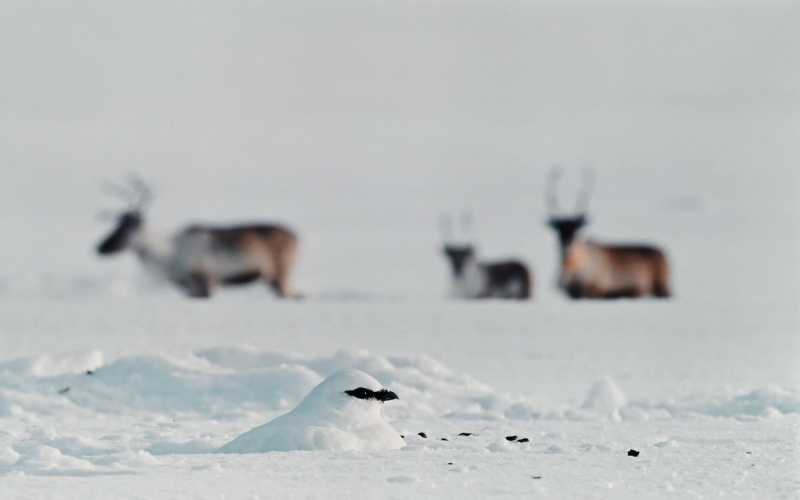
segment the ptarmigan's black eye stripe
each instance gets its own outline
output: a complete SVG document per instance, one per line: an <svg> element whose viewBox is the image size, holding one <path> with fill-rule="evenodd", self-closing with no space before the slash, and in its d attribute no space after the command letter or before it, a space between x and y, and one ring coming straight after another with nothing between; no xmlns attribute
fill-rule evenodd
<svg viewBox="0 0 800 500"><path fill-rule="evenodd" d="M399 399L395 393L386 389L382 389L378 391L374 391L361 387L360 388L345 391L345 393L359 399L372 400L384 402L386 401Z"/></svg>

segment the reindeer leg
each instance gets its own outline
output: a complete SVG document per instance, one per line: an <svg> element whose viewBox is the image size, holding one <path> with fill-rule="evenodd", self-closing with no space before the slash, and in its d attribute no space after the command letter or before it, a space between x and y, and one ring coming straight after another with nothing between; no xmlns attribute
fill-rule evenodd
<svg viewBox="0 0 800 500"><path fill-rule="evenodd" d="M210 286L208 278L204 274L197 272L193 272L175 281L183 287L190 297L197 298L206 298L210 297Z"/></svg>
<svg viewBox="0 0 800 500"><path fill-rule="evenodd" d="M283 286L279 279L274 279L267 282L268 284L275 292L279 297L286 298L287 296Z"/></svg>
<svg viewBox="0 0 800 500"><path fill-rule="evenodd" d="M269 283L270 285L281 298L297 298L291 292L289 288L289 276L295 260L297 245L295 239L288 239L283 245L280 252L275 259L275 273L273 278Z"/></svg>
<svg viewBox="0 0 800 500"><path fill-rule="evenodd" d="M574 282L569 284L564 288L568 296L573 299L577 299L582 298L587 296L587 289L579 283Z"/></svg>
<svg viewBox="0 0 800 500"><path fill-rule="evenodd" d="M664 282L659 281L654 285L653 294L654 296L660 298L666 298L670 297L670 292L668 287Z"/></svg>

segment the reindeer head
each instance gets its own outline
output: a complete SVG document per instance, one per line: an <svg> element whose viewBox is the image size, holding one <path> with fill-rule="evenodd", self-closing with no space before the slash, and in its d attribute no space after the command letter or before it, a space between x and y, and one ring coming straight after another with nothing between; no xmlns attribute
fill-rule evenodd
<svg viewBox="0 0 800 500"><path fill-rule="evenodd" d="M103 186L112 194L125 200L128 206L120 212L110 214L116 221L116 226L113 232L98 245L97 251L102 255L112 254L125 249L131 244L131 240L141 228L143 220L143 215L147 205L152 200L152 192L139 177L132 174L129 178L129 186L124 186L108 183Z"/></svg>
<svg viewBox="0 0 800 500"><path fill-rule="evenodd" d="M440 229L444 243L443 247L443 251L450 261L452 268L455 277L460 277L467 262L475 257L475 250L474 245L470 243L467 237L471 224L472 218L470 212L462 212L460 219L460 227L458 238L453 225L451 216L444 214L440 217Z"/></svg>
<svg viewBox="0 0 800 500"><path fill-rule="evenodd" d="M569 215L563 215L558 203L557 186L563 172L560 167L555 166L548 172L547 183L547 196L548 210L550 214L548 225L558 233L560 245L563 251L568 249L572 243L576 234L588 221L586 214L589 199L594 181L593 171L588 167L583 169L581 186L578 195L575 210Z"/></svg>

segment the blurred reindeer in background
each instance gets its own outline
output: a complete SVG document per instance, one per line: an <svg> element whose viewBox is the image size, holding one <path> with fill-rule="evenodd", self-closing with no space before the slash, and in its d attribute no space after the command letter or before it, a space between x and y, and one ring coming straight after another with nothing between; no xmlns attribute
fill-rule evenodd
<svg viewBox="0 0 800 500"><path fill-rule="evenodd" d="M588 221L586 213L594 179L592 169L584 169L575 212L573 216L555 216L559 211L557 196L557 184L563 172L559 167L553 167L547 175L547 197L550 216L548 223L558 234L562 260L559 285L571 298L601 298L638 297L651 294L657 297L670 297L668 262L664 253L656 247L640 245L632 246L603 245L590 241L576 238L576 234Z"/></svg>
<svg viewBox="0 0 800 500"><path fill-rule="evenodd" d="M440 221L440 228L444 244L443 250L450 262L453 274L453 282L452 295L457 298L473 299L488 298L517 299L529 299L532 295L532 276L525 264L517 261L483 262L477 260L475 248L465 237L471 224L471 216L464 212L461 217L461 238L457 239L454 231L451 217L442 214Z"/></svg>
<svg viewBox="0 0 800 500"><path fill-rule="evenodd" d="M288 283L290 274L295 262L298 246L297 237L289 230L279 225L267 225L263 224L220 227L192 225L171 238L151 230L144 220L144 213L153 196L148 186L138 177L131 175L128 186L106 185L112 193L128 202L127 208L115 216L117 224L113 232L101 242L97 249L101 255L108 255L127 249L135 251L145 266L157 272L182 288L190 297L209 297L214 288L223 285L239 285L258 280L266 281L280 297L292 297Z"/></svg>

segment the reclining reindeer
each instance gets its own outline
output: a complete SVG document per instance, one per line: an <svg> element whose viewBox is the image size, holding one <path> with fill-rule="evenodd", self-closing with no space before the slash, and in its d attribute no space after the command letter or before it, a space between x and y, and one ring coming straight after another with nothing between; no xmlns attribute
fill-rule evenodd
<svg viewBox="0 0 800 500"><path fill-rule="evenodd" d="M455 298L473 299L488 298L517 299L529 299L532 295L532 276L525 264L518 261L488 262L482 262L477 260L475 249L471 243L457 243L450 218L442 216L440 226L444 243L443 251L450 261L453 273L452 294ZM468 217L465 213L462 217L462 228L466 231L468 224Z"/></svg>
<svg viewBox="0 0 800 500"><path fill-rule="evenodd" d="M113 232L100 243L97 249L101 255L108 255L127 249L135 251L143 263L182 288L192 297L209 297L215 288L222 285L239 285L262 279L282 297L291 297L288 281L295 261L298 245L297 237L289 230L279 225L268 225L262 224L216 227L197 225L190 226L173 237L165 237L152 231L144 221L144 210L153 197L150 190L138 177L131 177L131 188L116 186L115 191L126 196L130 206L117 217L117 225Z"/></svg>
<svg viewBox="0 0 800 500"><path fill-rule="evenodd" d="M558 209L556 187L562 172L555 166L548 174L547 196L550 215L548 224L558 233L561 253L561 267L559 286L572 298L601 298L638 297L651 294L657 297L670 297L668 262L664 253L656 247L644 245L606 245L577 238L576 234L588 221L585 214L592 185L593 176L590 170L584 170L575 216L556 216Z"/></svg>

